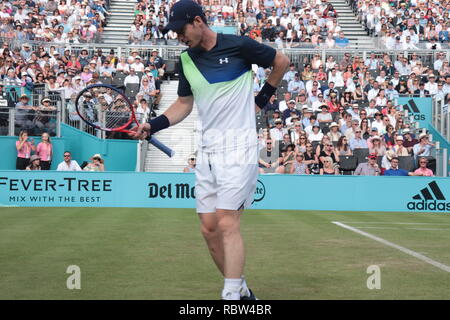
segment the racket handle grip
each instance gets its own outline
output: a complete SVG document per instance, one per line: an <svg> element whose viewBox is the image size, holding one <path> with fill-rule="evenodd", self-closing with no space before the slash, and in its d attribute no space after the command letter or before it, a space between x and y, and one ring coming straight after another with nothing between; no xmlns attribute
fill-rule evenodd
<svg viewBox="0 0 450 320"><path fill-rule="evenodd" d="M150 143L167 155L167 156L172 157L173 157L175 153L172 149L168 147L153 136L149 136L151 137L148 139L149 144Z"/></svg>

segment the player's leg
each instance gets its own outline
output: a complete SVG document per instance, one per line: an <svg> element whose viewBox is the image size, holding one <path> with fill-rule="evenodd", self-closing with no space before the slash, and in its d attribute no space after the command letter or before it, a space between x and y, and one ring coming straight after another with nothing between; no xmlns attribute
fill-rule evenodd
<svg viewBox="0 0 450 320"><path fill-rule="evenodd" d="M206 241L209 251L216 265L220 272L224 275L224 255L222 237L218 227L216 212L211 213L199 213L199 217L201 222L201 232L203 236Z"/></svg>

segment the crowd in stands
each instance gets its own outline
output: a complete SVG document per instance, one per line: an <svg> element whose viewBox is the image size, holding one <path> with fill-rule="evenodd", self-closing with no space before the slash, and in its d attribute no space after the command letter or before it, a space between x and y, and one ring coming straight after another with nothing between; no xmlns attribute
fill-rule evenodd
<svg viewBox="0 0 450 320"><path fill-rule="evenodd" d="M429 167L435 166L432 150L435 146L426 131L417 131L416 124L396 101L400 95L409 95L419 97L432 97L448 100L450 92L450 74L442 68L444 62L449 63L445 54L439 53L433 64L423 66L421 61L415 54L408 56L398 55L393 62L390 55L376 56L373 52L365 60L346 52L341 60L336 62L331 55L326 61L321 61L321 56L316 54L302 66L291 64L277 92L257 115L257 127L260 133L261 154L259 164L261 173L334 174L348 174L393 175L405 171L390 172L391 167L397 168L394 163L400 160L400 169L407 168L406 175L424 175L425 171L420 168L420 164L426 162ZM254 91L256 95L264 82L267 70L260 68L256 70ZM417 166L420 171L414 171Z"/></svg>
<svg viewBox="0 0 450 320"><path fill-rule="evenodd" d="M67 114L70 121L81 122L76 113L74 103L76 95L88 85L102 83L111 84L124 89L126 94L134 104L141 119L146 119L150 116L155 116L161 96L160 87L166 66L165 62L156 50L147 50L143 51L131 50L130 55L118 57L112 48L107 54L101 49L94 51L83 49L72 50L68 48L60 50L56 46L46 47L42 44L33 49L29 43L24 43L19 47L10 48L9 42L3 42L0 52L0 94L14 103L16 108L15 117L16 134L21 130L28 130L31 135L39 134L45 131L55 136L56 118L56 107L59 101L64 102L60 105L67 107ZM7 128L7 124L2 117L7 115L0 115L0 126L3 131ZM146 54L146 58L139 56L140 52Z"/></svg>
<svg viewBox="0 0 450 320"><path fill-rule="evenodd" d="M346 47L349 43L337 21L337 13L332 4L325 0L302 1L298 0L281 0L277 1L267 0L244 1L222 0L204 0L198 1L203 7L207 21L210 26L221 27L232 25L239 29L239 33L261 42L273 42L277 48L296 47L325 48ZM135 7L135 20L130 29L129 43L145 43L160 39L171 40L177 40L177 33L170 31L164 35L163 30L168 21L168 15L171 7L176 1L151 1L139 1Z"/></svg>
<svg viewBox="0 0 450 320"><path fill-rule="evenodd" d="M449 12L450 1L416 0L411 1L401 0L392 1L386 0L350 0L354 9L358 14L361 21L365 26L369 34L380 38L380 43L388 49L406 50L421 49L427 49L440 50L443 46L448 47L450 27Z"/></svg>
<svg viewBox="0 0 450 320"><path fill-rule="evenodd" d="M0 5L0 37L9 40L51 42L62 44L69 44L97 42L101 39L101 35L106 24L106 16L110 14L107 9L108 5L105 0L39 0L35 1L25 0L15 0L11 1L3 0Z"/></svg>

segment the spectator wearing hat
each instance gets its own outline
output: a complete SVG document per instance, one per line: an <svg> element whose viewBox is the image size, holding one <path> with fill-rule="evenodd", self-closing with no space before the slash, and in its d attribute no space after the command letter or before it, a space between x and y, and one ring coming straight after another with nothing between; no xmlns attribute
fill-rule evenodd
<svg viewBox="0 0 450 320"><path fill-rule="evenodd" d="M330 139L330 140L333 144L337 144L337 143L342 135L340 131L339 130L339 126L336 122L332 122L329 127L330 129L330 130L327 134L327 135Z"/></svg>
<svg viewBox="0 0 450 320"><path fill-rule="evenodd" d="M270 134L271 138L275 141L279 141L283 140L283 136L288 133L287 129L283 127L283 122L281 119L278 119L274 120L275 127L271 129L270 130Z"/></svg>
<svg viewBox="0 0 450 320"><path fill-rule="evenodd" d="M196 158L195 153L188 158L188 166L183 169L183 172L186 173L194 173L195 171L196 162Z"/></svg>
<svg viewBox="0 0 450 320"><path fill-rule="evenodd" d="M164 60L160 55L159 57L159 51L155 49L153 49L151 53L151 55L149 59L148 58L148 63L146 63L146 66L149 66L150 64L154 64L158 72L158 76L159 78L163 77L165 72L166 66L166 64Z"/></svg>
<svg viewBox="0 0 450 320"><path fill-rule="evenodd" d="M415 174L413 173L412 173L398 167L399 163L399 159L395 156L390 160L390 169L386 170L384 173L385 176L410 176Z"/></svg>
<svg viewBox="0 0 450 320"><path fill-rule="evenodd" d="M419 136L419 143L415 144L413 148L413 153L416 158L420 156L420 157L424 157L431 156L431 150L435 145L429 141L429 136L425 133L421 133Z"/></svg>
<svg viewBox="0 0 450 320"><path fill-rule="evenodd" d="M83 169L83 171L88 171L101 172L105 171L104 161L101 156L100 154L95 154L89 159L91 160Z"/></svg>
<svg viewBox="0 0 450 320"><path fill-rule="evenodd" d="M368 146L369 150L369 153L372 153L377 155L378 156L384 156L386 152L386 147L383 139L381 139L381 137L377 135L374 135L368 138L367 141Z"/></svg>
<svg viewBox="0 0 450 320"><path fill-rule="evenodd" d="M429 94L433 96L437 94L438 90L438 85L436 81L435 82L436 78L434 74L432 74L428 76L428 80L430 80L426 83L425 84L424 88Z"/></svg>
<svg viewBox="0 0 450 320"><path fill-rule="evenodd" d="M35 113L35 109L29 102L29 97L24 94L20 96L19 101L16 105L15 110L15 124L23 130L30 130L34 128L33 118Z"/></svg>
<svg viewBox="0 0 450 320"><path fill-rule="evenodd" d="M34 156L31 156L29 165L24 169L28 171L33 170L41 170L40 159L41 158L37 155L32 155Z"/></svg>
<svg viewBox="0 0 450 320"><path fill-rule="evenodd" d="M284 109L282 116L284 120L285 120L290 117L292 112L295 112L296 115L299 115L298 111L295 108L296 104L295 100L289 100L287 105L288 107L285 111Z"/></svg>
<svg viewBox="0 0 450 320"><path fill-rule="evenodd" d="M428 163L428 159L424 157L420 157L419 160L419 168L418 168L414 171L414 175L417 176L424 176L433 177L434 175L433 171L431 169L427 168Z"/></svg>
<svg viewBox="0 0 450 320"><path fill-rule="evenodd" d="M378 165L377 162L377 154L375 153L370 153L368 156L368 162L359 163L354 173L354 175L361 176L378 176L381 174L381 170Z"/></svg>
<svg viewBox="0 0 450 320"><path fill-rule="evenodd" d="M270 129L275 127L275 122L277 119L281 119L281 112L279 110L275 110L272 114L272 115L268 120L268 128L270 128Z"/></svg>
<svg viewBox="0 0 450 320"><path fill-rule="evenodd" d="M408 150L403 144L404 140L403 136L399 135L398 134L395 140L397 141L393 147L394 152L398 155L396 156L408 156L409 154Z"/></svg>
<svg viewBox="0 0 450 320"><path fill-rule="evenodd" d="M72 156L70 152L69 151L65 151L63 155L64 157L64 161L62 161L59 165L58 163L57 171L82 171L82 170L76 160L72 160Z"/></svg>

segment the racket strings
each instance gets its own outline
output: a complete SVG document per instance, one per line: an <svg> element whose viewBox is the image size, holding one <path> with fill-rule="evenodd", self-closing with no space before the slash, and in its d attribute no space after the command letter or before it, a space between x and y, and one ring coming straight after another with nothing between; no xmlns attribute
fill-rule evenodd
<svg viewBox="0 0 450 320"><path fill-rule="evenodd" d="M80 98L82 115L87 120L102 129L109 130L120 128L127 125L130 121L132 114L131 108L122 94L110 89L106 87L95 87L85 91L81 99Z"/></svg>

